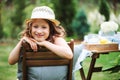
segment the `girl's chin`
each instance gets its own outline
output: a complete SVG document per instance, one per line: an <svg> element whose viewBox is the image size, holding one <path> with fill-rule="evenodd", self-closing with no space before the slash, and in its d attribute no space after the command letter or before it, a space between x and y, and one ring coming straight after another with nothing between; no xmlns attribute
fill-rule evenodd
<svg viewBox="0 0 120 80"><path fill-rule="evenodd" d="M39 42L46 41L44 39L35 39Z"/></svg>

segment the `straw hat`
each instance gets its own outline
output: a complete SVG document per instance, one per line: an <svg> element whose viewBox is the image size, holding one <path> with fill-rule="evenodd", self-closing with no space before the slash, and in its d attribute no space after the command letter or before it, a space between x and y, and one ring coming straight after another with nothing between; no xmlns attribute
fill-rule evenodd
<svg viewBox="0 0 120 80"><path fill-rule="evenodd" d="M59 21L55 19L55 15L52 9L46 6L42 6L40 7L35 7L32 12L31 19L47 19L51 21L57 26L61 23Z"/></svg>

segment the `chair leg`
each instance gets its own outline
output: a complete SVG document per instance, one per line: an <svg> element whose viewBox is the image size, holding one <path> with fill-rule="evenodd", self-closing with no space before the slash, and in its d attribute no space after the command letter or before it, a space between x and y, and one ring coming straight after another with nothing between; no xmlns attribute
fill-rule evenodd
<svg viewBox="0 0 120 80"><path fill-rule="evenodd" d="M86 80L85 75L83 68L79 69L82 80Z"/></svg>

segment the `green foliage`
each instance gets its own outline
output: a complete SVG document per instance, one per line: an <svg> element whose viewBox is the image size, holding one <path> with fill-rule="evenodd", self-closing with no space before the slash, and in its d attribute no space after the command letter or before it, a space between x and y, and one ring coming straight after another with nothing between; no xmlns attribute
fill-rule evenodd
<svg viewBox="0 0 120 80"><path fill-rule="evenodd" d="M0 22L0 38L2 38L4 34L3 33L3 29L1 24L1 20Z"/></svg>
<svg viewBox="0 0 120 80"><path fill-rule="evenodd" d="M14 27L13 23L12 22L11 17L13 13L13 8L11 7L6 6L4 2L2 6L1 19L2 25L4 34L2 35L6 38L10 38L13 34L14 31L14 34L17 34L13 27Z"/></svg>
<svg viewBox="0 0 120 80"><path fill-rule="evenodd" d="M13 13L11 20L12 18L13 23L17 26L21 27L21 26L23 22L25 13L24 15L23 11L25 7L25 2L23 0L19 1L20 0L14 0L14 4L15 6L14 5L15 9L14 15Z"/></svg>
<svg viewBox="0 0 120 80"><path fill-rule="evenodd" d="M99 11L101 14L105 16L106 21L109 21L110 15L109 6L106 0L101 0L100 5Z"/></svg>
<svg viewBox="0 0 120 80"><path fill-rule="evenodd" d="M55 13L58 20L60 20L60 21L63 26L64 27L65 27L67 34L67 36L69 36L73 35L73 32L71 24L75 14L76 13L75 4L73 0L52 0L52 1L54 4Z"/></svg>
<svg viewBox="0 0 120 80"><path fill-rule="evenodd" d="M12 33L14 30L17 34L13 34L12 36L13 38L17 37L18 33L19 33L22 28L22 25L25 18L25 13L23 11L25 7L25 1L24 0L18 1L20 0L14 0L13 2L15 9L13 14L11 18L12 21L14 25L12 29Z"/></svg>
<svg viewBox="0 0 120 80"><path fill-rule="evenodd" d="M14 37L15 39L18 34L20 30L18 31L16 31L20 28L13 24L13 23L11 19L11 16L13 15L10 15L14 13L12 11L14 10L11 8L4 8L7 6L3 6L4 9L2 9L2 17L1 15L2 19L2 24L4 33L4 37L10 38L11 36L13 38ZM3 13L4 13L4 14L3 15Z"/></svg>
<svg viewBox="0 0 120 80"><path fill-rule="evenodd" d="M1 13L2 9L1 11L2 4L0 4L0 38L4 37L3 36L3 27L1 21Z"/></svg>
<svg viewBox="0 0 120 80"><path fill-rule="evenodd" d="M24 10L22 11L26 14L24 22L26 19L30 19L31 15L31 13L33 9L35 6L33 5L30 5L26 6Z"/></svg>
<svg viewBox="0 0 120 80"><path fill-rule="evenodd" d="M52 0L36 0L36 5L39 6L45 6L46 5L52 8L53 8L54 4L53 5Z"/></svg>
<svg viewBox="0 0 120 80"><path fill-rule="evenodd" d="M80 39L83 39L84 35L88 32L89 32L89 27L90 27L88 23L87 22L87 18L85 13L84 10L79 10L76 15L72 23L73 30L74 30L77 35Z"/></svg>

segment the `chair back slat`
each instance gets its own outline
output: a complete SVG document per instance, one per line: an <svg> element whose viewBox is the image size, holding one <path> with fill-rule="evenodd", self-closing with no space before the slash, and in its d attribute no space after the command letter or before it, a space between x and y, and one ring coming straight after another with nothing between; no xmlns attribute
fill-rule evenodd
<svg viewBox="0 0 120 80"><path fill-rule="evenodd" d="M54 66L67 65L69 64L69 61L67 60L60 60L54 61L56 60L50 60L48 64L48 60L39 60L35 61L31 60L28 60L27 63L28 66ZM51 65L51 63L52 63L52 64Z"/></svg>
<svg viewBox="0 0 120 80"><path fill-rule="evenodd" d="M44 59L48 59L46 60L53 59L61 59L61 57L60 57L55 54L52 53L54 52L33 52L35 53L31 52L26 52L26 59L42 59L40 60Z"/></svg>

